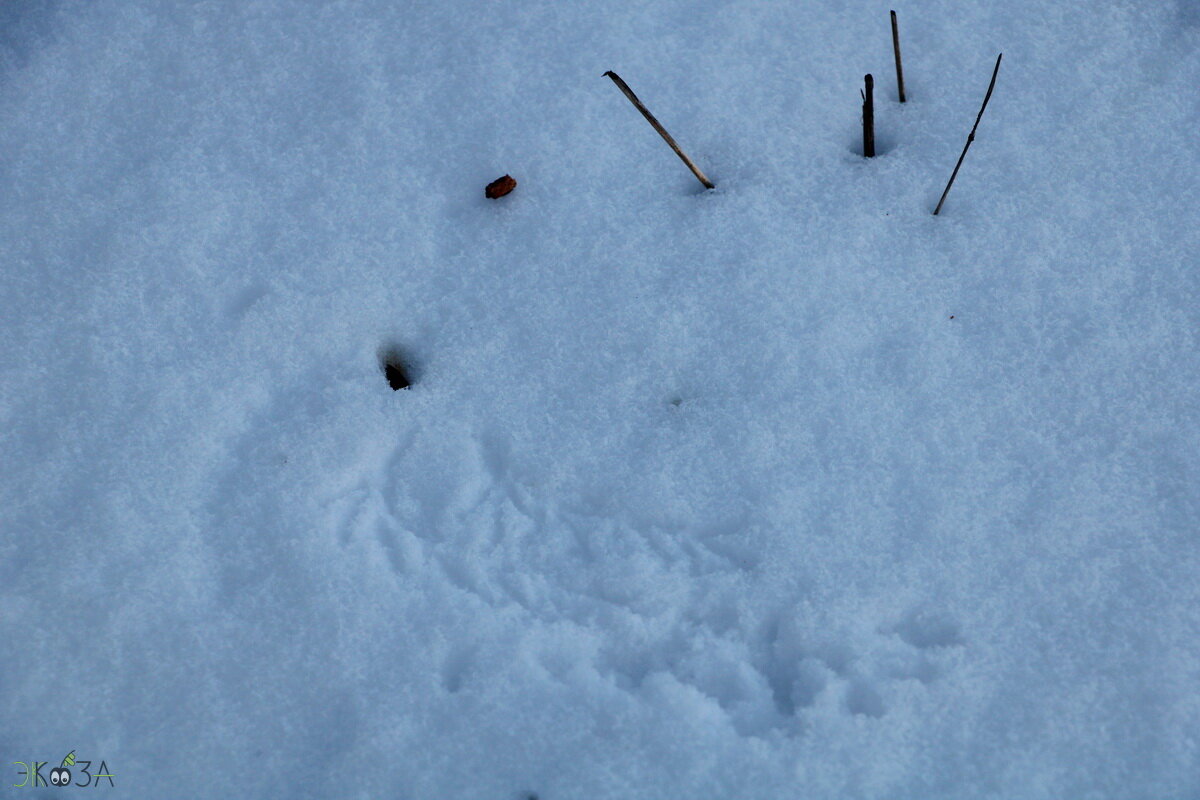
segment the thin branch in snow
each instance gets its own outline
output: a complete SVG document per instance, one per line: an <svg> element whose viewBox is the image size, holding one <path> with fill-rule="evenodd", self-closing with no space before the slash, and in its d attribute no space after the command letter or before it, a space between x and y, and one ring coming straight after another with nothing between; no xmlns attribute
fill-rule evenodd
<svg viewBox="0 0 1200 800"><path fill-rule="evenodd" d="M901 54L899 39L897 17L896 13L893 9L890 14L897 79L899 103L905 103L906 101Z"/></svg>
<svg viewBox="0 0 1200 800"><path fill-rule="evenodd" d="M603 76L610 77L613 81L687 166L706 189L711 189L715 186L681 149L667 131L641 102L625 82L615 73L611 71L606 71Z"/></svg>
<svg viewBox="0 0 1200 800"><path fill-rule="evenodd" d="M870 73L864 76L865 86L865 92L861 92L863 99L862 115L863 133L863 148L864 156L870 158L875 156L874 114L873 99L873 77Z"/></svg>
<svg viewBox="0 0 1200 800"><path fill-rule="evenodd" d="M933 213L934 215L938 215L962 164L968 149L973 141L980 121L992 94L996 81L1002 57L1002 52L998 56L988 89L973 127L947 185Z"/></svg>

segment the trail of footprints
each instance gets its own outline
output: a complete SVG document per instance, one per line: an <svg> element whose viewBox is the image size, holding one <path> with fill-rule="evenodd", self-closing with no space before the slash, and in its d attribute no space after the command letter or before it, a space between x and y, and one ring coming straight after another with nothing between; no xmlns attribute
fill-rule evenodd
<svg viewBox="0 0 1200 800"><path fill-rule="evenodd" d="M426 457L414 451L415 435L392 453L379 469L330 503L340 544L375 546L398 579L409 579L435 569L453 586L493 608L518 606L543 625L576 624L602 640L592 666L616 686L636 693L651 674L664 674L712 699L726 712L741 735L763 735L773 730L801 734L806 714L823 709L875 719L887 715L889 687L901 681L934 687L966 640L954 616L932 607L916 607L892 620L882 620L871 637L806 635L789 617L751 633L733 621L720 622L720 609L703 613L684 606L658 627L652 588L657 574L668 573L698 577L702 588L755 566L754 555L727 544L733 531L721 524L704 531L666 531L539 502L535 492L514 475L507 447L500 437L480 437L468 451L441 461L460 464L447 474L432 466L422 486L403 485L399 477L415 474L405 459ZM642 642L632 642L605 630L595 621L598 602L642 620L658 633ZM458 646L445 657L442 684L449 693L457 692L473 673L474 649ZM643 583L630 580L626 561L654 560ZM564 673L573 654L546 653L548 673Z"/></svg>

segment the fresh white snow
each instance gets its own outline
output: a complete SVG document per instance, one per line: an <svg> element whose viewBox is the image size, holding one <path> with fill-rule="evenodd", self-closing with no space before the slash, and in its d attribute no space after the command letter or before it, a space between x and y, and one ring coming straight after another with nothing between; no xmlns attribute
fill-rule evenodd
<svg viewBox="0 0 1200 800"><path fill-rule="evenodd" d="M1200 798L1200 138L1200 4L1195 0L923 0L898 7L909 103L896 103L887 2L695 0L381 2L377 0L5 0L0 10L0 782L18 783L16 761L102 758L116 778L112 797L601 798ZM602 72L618 71L718 187L701 187ZM930 215L978 110L997 52L1005 53L995 93L941 217ZM874 73L879 158L860 157L858 88ZM416 385L393 393L379 363L390 348L405 354ZM520 184L503 200L485 200L483 186L509 172Z"/></svg>

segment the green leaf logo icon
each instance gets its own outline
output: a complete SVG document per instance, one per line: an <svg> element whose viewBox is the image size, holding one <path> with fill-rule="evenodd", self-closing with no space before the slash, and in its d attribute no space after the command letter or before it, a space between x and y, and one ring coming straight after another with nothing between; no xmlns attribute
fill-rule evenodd
<svg viewBox="0 0 1200 800"><path fill-rule="evenodd" d="M64 767L69 767L75 765L75 751L71 751L62 761L61 766Z"/></svg>

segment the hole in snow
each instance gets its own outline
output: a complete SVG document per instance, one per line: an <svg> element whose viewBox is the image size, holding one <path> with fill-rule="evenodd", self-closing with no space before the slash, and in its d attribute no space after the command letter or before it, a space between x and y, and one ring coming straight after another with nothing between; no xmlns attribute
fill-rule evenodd
<svg viewBox="0 0 1200 800"><path fill-rule="evenodd" d="M921 649L954 646L964 644L958 623L950 615L934 609L918 608L909 612L895 629L903 641L912 646Z"/></svg>
<svg viewBox="0 0 1200 800"><path fill-rule="evenodd" d="M896 147L896 140L890 134L884 133L881 134L877 126L875 137L875 158L886 155ZM856 131L849 147L851 153L867 161L874 160L864 158L863 144L860 126Z"/></svg>
<svg viewBox="0 0 1200 800"><path fill-rule="evenodd" d="M883 717L885 710L883 700L875 689L866 681L860 679L852 682L848 689L846 697L847 709L853 714L859 714L875 718Z"/></svg>
<svg viewBox="0 0 1200 800"><path fill-rule="evenodd" d="M412 368L404 354L395 345L386 345L379 353L380 366L392 390L408 389L414 381Z"/></svg>

